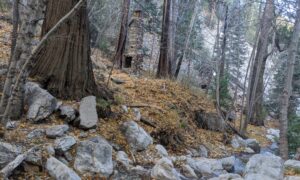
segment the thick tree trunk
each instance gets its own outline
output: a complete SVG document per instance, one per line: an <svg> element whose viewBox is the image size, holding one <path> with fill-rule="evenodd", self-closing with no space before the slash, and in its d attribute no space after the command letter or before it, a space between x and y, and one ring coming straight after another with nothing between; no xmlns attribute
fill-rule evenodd
<svg viewBox="0 0 300 180"><path fill-rule="evenodd" d="M31 73L31 76L36 78L39 81L55 96L64 99L70 98L73 99L78 99L84 96L93 94L94 95L98 95L97 88L94 78L90 56L90 43L86 5L81 6L77 16L70 20L68 24L64 24L56 33L54 37L45 45L45 50L37 56L35 64ZM64 16L77 4L79 0L48 0L47 3L46 15L42 30L42 34L44 35Z"/></svg>
<svg viewBox="0 0 300 180"><path fill-rule="evenodd" d="M20 73L16 74L15 83L12 87L12 91L5 108L4 114L0 116L1 118L2 116L1 122L4 127L8 121L9 121L11 109L15 104L14 99L17 93L19 88L27 77L27 73L31 71L32 70L33 60L36 59L41 52L44 52L45 48L48 42L50 42L52 37L57 34L57 32L61 29L63 25L66 25L68 21L70 21L73 16L74 18L74 15L78 13L78 12L86 1L87 0L80 0L73 9L69 12L61 19L59 21L52 29L48 31L34 50L32 54L27 58L22 66L22 68L20 68ZM39 5L33 6L30 7L39 7L43 5L45 1L39 1L31 0L38 3L39 3Z"/></svg>
<svg viewBox="0 0 300 180"><path fill-rule="evenodd" d="M160 53L158 66L157 75L158 78L169 78L171 74L170 69L172 69L168 66L170 66L169 48L169 36L170 20L170 16L171 0L164 0L163 11L162 31L161 38Z"/></svg>
<svg viewBox="0 0 300 180"><path fill-rule="evenodd" d="M120 68L122 68L122 62L126 45L127 36L128 28L129 16L130 4L130 0L123 0L122 15L121 25L119 35L118 43L116 49L116 53L114 57L114 63Z"/></svg>
<svg viewBox="0 0 300 180"><path fill-rule="evenodd" d="M288 121L288 114L289 100L291 96L292 92L292 83L294 71L295 61L297 53L299 40L300 36L300 0L298 0L298 6L296 20L293 33L289 47L288 53L288 57L287 74L285 81L285 84L282 96L282 101L280 113L280 124L281 122L280 131L280 154L283 159L287 160L288 158L288 141L287 137Z"/></svg>
<svg viewBox="0 0 300 180"><path fill-rule="evenodd" d="M259 91L263 92L263 89L260 89L259 85L259 81L263 81L263 80L259 78L263 78L265 63L268 52L268 49L269 37L273 30L273 22L275 18L275 10L274 1L272 0L267 0L264 10L263 16L261 22L261 28L258 40L257 51L254 61L252 69L251 76L249 80L247 93L247 115L246 120L242 127L241 128L241 132L243 135L246 131L247 125L252 117L255 117L252 115L258 113L256 112L253 113L254 108L256 105L257 95L258 95L257 91L259 88ZM262 94L260 94L261 98L263 97ZM263 116L261 115L255 115L258 116Z"/></svg>

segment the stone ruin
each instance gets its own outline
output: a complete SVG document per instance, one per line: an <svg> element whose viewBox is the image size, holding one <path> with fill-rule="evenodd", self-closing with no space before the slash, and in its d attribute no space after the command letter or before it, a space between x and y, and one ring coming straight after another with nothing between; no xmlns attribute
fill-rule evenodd
<svg viewBox="0 0 300 180"><path fill-rule="evenodd" d="M122 68L130 70L136 74L139 74L141 69L142 69L143 55L143 18L142 11L140 10L135 10L133 13L132 18L129 24L128 36L128 40L125 53L122 64Z"/></svg>

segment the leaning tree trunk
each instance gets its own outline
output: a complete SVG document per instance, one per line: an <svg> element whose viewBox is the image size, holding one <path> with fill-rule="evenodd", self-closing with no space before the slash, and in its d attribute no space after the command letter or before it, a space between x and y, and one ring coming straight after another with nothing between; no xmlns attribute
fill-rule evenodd
<svg viewBox="0 0 300 180"><path fill-rule="evenodd" d="M195 20L197 15L198 7L197 9L198 5L197 7L197 1L194 1L194 8L193 10L191 19L189 23L189 27L187 28L189 28L186 36L183 52L183 54L179 59L174 76L175 79L177 79L180 72L181 66L183 62L186 58L186 53L187 53L190 42L190 39L195 22Z"/></svg>
<svg viewBox="0 0 300 180"><path fill-rule="evenodd" d="M122 17L120 30L119 35L118 43L116 49L116 51L113 62L118 65L119 68L122 68L122 65L124 53L126 45L127 34L128 30L129 13L130 5L130 0L125 0L123 1L122 12Z"/></svg>
<svg viewBox="0 0 300 180"><path fill-rule="evenodd" d="M283 91L282 97L282 101L280 113L280 124L281 122L280 131L280 154L283 159L287 160L288 158L288 141L287 137L288 121L288 114L289 100L291 96L292 92L292 83L294 71L295 61L297 53L298 46L300 35L300 0L298 0L298 6L296 20L294 27L294 30L289 47L288 54L288 59L287 74Z"/></svg>
<svg viewBox="0 0 300 180"><path fill-rule="evenodd" d="M51 40L45 46L45 51L41 52L35 60L35 64L31 72L31 77L35 77L39 82L55 96L64 99L70 98L71 99L76 99L81 98L84 96L93 94L97 96L97 88L94 77L92 68L92 64L90 56L90 43L88 19L86 5L80 7L77 15L66 24L64 24ZM78 0L48 0L47 3L46 13L44 23L42 29L42 35L44 35L64 16L80 1Z"/></svg>
<svg viewBox="0 0 300 180"><path fill-rule="evenodd" d="M170 16L171 0L164 0L163 10L163 14L162 29L161 38L160 53L158 66L157 75L158 78L169 78L171 74L170 69L172 69L168 66L170 66L169 48L169 36L170 20Z"/></svg>
<svg viewBox="0 0 300 180"><path fill-rule="evenodd" d="M1 97L0 108L0 114L3 114L5 112L10 96L12 96L12 89L15 83L17 74L19 73L22 67L26 60L30 55L33 49L32 42L34 39L38 25L38 22L42 15L44 7L44 1L28 0L26 5L20 7L20 15L21 20L20 29L14 50L11 59L9 68L5 82L3 92L3 96ZM9 118L14 119L18 119L21 117L23 110L24 93L24 89L25 79L22 79L19 86L16 89L15 93L13 97L13 106L9 110L8 114Z"/></svg>

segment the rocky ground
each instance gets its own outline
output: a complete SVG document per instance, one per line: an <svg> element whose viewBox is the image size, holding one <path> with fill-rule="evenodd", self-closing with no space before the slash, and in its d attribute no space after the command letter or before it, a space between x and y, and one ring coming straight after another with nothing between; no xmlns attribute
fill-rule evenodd
<svg viewBox="0 0 300 180"><path fill-rule="evenodd" d="M295 180L300 179L300 161L292 160L284 161L276 155L278 150L277 141L279 137L278 125L272 121L268 121L266 127L249 126L249 139L245 140L230 132L226 133L211 131L217 124L216 112L212 100L200 90L192 90L170 81L154 79L146 76L138 77L123 71L114 71L108 87L114 92L115 102L110 102L91 96L85 97L77 101L63 101L54 97L35 82L27 82L26 87L25 110L23 118L19 121L13 121L8 124L6 133L0 140L0 174L3 179L56 179L60 180L87 179L146 179L169 180L201 179L224 180L234 179L259 180L280 179ZM109 70L112 65L98 51L93 51L95 75L98 82L107 81ZM0 49L0 82L3 85L9 54L9 38L1 38ZM9 28L0 27L0 37L4 37ZM238 127L233 114L231 125Z"/></svg>

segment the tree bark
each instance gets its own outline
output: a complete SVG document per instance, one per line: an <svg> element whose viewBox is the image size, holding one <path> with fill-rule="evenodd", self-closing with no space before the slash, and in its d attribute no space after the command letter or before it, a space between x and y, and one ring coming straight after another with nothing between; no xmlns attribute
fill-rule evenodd
<svg viewBox="0 0 300 180"><path fill-rule="evenodd" d="M171 74L170 69L172 69L168 66L170 66L169 47L169 36L170 20L170 16L171 0L164 0L163 11L162 31L161 38L160 53L158 67L157 74L157 78L169 78Z"/></svg>
<svg viewBox="0 0 300 180"><path fill-rule="evenodd" d="M169 70L171 73L172 76L175 72L176 66L176 60L175 56L176 52L176 46L175 42L177 27L178 9L178 0L172 0L170 16L170 22L169 35L170 33L169 40L170 47L169 50L169 64L170 62L169 68L170 68Z"/></svg>
<svg viewBox="0 0 300 180"><path fill-rule="evenodd" d="M175 79L177 79L181 68L182 62L186 59L186 55L188 48L188 47L190 43L190 37L194 26L197 13L197 4L195 0L194 8L191 20L190 21L189 28L186 38L185 42L185 46L183 50L183 54L179 59L176 70L174 75Z"/></svg>
<svg viewBox="0 0 300 180"><path fill-rule="evenodd" d="M44 2L42 1L28 0L27 5L20 7L21 21L20 29L17 41L14 50L5 82L3 92L3 96L1 97L0 108L0 114L4 113L6 109L9 99L12 95L12 89L15 82L17 74L21 71L21 67L22 67L26 60L30 55L33 49L32 42L36 33L37 28L38 24L38 19L40 19L44 8ZM14 106L11 107L7 113L10 119L18 119L21 117L23 110L24 91L24 87L25 81L21 81L19 86L18 86L14 96L12 100L14 102Z"/></svg>
<svg viewBox="0 0 300 180"><path fill-rule="evenodd" d="M220 68L219 67L220 73L220 80L224 79L225 71L225 64L226 56L225 52L226 53L227 37L228 21L228 5L224 4L225 8L225 15L224 22L223 35L221 49L221 53ZM222 88L221 86L220 88Z"/></svg>
<svg viewBox="0 0 300 180"><path fill-rule="evenodd" d="M120 30L119 35L118 43L116 49L116 51L113 62L114 61L117 65L121 70L122 66L122 62L126 45L127 36L128 30L129 14L130 4L130 0L123 0L122 13L122 17Z"/></svg>
<svg viewBox="0 0 300 180"><path fill-rule="evenodd" d="M19 74L16 75L16 78L14 86L12 86L11 96L9 98L7 104L5 108L4 114L0 116L2 118L1 122L4 127L9 120L9 116L10 116L9 112L11 112L11 108L15 105L13 100L17 93L19 88L18 87L22 85L22 83L27 77L27 73L31 71L33 67L33 60L37 58L39 54L40 54L45 51L45 47L47 47L47 43L50 42L54 35L56 35L59 30L65 25L66 25L69 20L80 10L84 3L86 3L86 0L80 0L73 9L69 12L62 18L58 21L59 22L52 27L43 37L38 45L34 50L32 54L26 59L21 69L20 70ZM44 1L36 1L34 0L32 1L39 2L43 5Z"/></svg>
<svg viewBox="0 0 300 180"><path fill-rule="evenodd" d="M96 83L94 78L90 56L90 44L89 29L86 5L86 0L84 6L80 6L78 13L73 19L69 20L67 24L63 24L61 28L56 32L55 37L52 37L51 41L47 42L44 51L39 53L35 60L35 64L31 72L31 77L35 77L45 88L55 96L64 99L78 99L90 94L98 95ZM57 24L59 20L67 14L80 0L48 0L47 5L46 14L42 30L42 35L44 35Z"/></svg>
<svg viewBox="0 0 300 180"><path fill-rule="evenodd" d="M19 19L19 6L20 0L14 0L13 9L13 29L11 35L12 36L11 51L9 65L12 60L14 51L16 46L18 35Z"/></svg>
<svg viewBox="0 0 300 180"><path fill-rule="evenodd" d="M289 47L288 52L288 56L287 61L288 59L287 70L287 75L285 79L285 85L283 91L282 97L282 101L280 113L280 124L281 122L280 131L280 154L283 159L286 160L288 159L288 141L287 137L288 121L288 114L289 102L292 92L292 81L293 79L295 62L297 53L299 40L300 36L300 0L298 0L297 3L298 4L296 20L293 33Z"/></svg>
<svg viewBox="0 0 300 180"><path fill-rule="evenodd" d="M256 54L251 72L251 76L249 80L247 93L247 115L246 120L241 128L241 133L243 134L245 133L247 128L247 124L249 123L251 118L255 116L252 115L257 113L258 112L251 113L253 112L253 108L257 99L258 91L257 92L258 88L259 92L263 92L263 89L259 89L261 86L259 86L259 81L263 81L264 80L259 78L263 78L264 73L264 69L268 52L268 47L269 37L273 30L273 22L275 18L275 12L274 14L275 9L274 2L273 0L267 0L264 10L263 16L261 20L261 28L258 40L258 42ZM262 94L259 95L262 96ZM259 99L263 97L258 98Z"/></svg>

